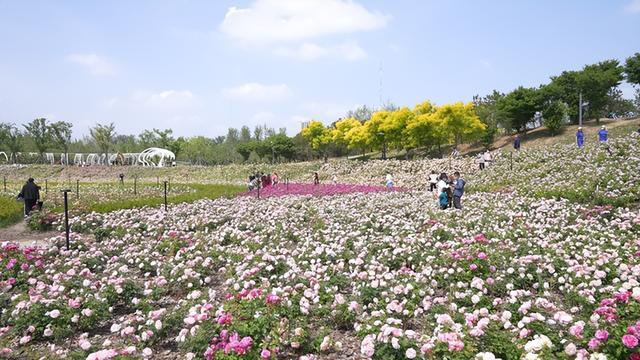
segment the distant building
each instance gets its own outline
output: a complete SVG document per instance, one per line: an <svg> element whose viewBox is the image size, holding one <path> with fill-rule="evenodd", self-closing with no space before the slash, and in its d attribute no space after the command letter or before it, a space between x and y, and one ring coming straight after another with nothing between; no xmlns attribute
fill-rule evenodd
<svg viewBox="0 0 640 360"><path fill-rule="evenodd" d="M301 124L301 130L303 130L308 127L309 127L310 123L310 121L302 121Z"/></svg>

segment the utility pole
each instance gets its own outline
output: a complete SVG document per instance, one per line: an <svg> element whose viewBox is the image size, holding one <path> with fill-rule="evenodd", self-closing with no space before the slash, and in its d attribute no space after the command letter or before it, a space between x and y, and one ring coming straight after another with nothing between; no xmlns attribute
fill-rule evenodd
<svg viewBox="0 0 640 360"><path fill-rule="evenodd" d="M582 124L582 114L583 110L582 99L582 94L580 91L579 98L579 125L581 128Z"/></svg>

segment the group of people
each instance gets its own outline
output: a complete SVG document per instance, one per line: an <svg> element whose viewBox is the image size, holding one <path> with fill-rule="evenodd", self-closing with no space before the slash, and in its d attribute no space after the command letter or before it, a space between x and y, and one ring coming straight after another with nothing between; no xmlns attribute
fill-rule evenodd
<svg viewBox="0 0 640 360"><path fill-rule="evenodd" d="M277 173L270 174L266 174L263 172L257 172L254 174L249 175L248 182L248 190L251 191L255 189L265 188L265 187L278 185L279 181L279 177Z"/></svg>
<svg viewBox="0 0 640 360"><path fill-rule="evenodd" d="M435 193L438 199L438 204L441 209L444 210L452 207L456 209L461 209L461 199L464 194L464 189L466 182L457 170L452 176L445 173L438 174L433 170L429 176L429 191L433 192L435 189Z"/></svg>
<svg viewBox="0 0 640 360"><path fill-rule="evenodd" d="M577 131L576 134L576 143L578 147L578 148L582 148L584 145L585 140L585 136L583 130L584 129L580 126ZM599 131L598 132L598 139L600 143L606 143L608 140L608 131L604 125L603 125Z"/></svg>
<svg viewBox="0 0 640 360"><path fill-rule="evenodd" d="M480 170L484 170L486 166L488 166L492 161L492 156L489 150L484 151L486 152L482 152L477 155L477 163L479 164L479 168Z"/></svg>

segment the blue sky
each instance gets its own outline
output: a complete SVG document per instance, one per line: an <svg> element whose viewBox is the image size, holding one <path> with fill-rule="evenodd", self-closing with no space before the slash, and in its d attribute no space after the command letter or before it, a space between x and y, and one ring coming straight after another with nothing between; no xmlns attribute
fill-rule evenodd
<svg viewBox="0 0 640 360"><path fill-rule="evenodd" d="M114 122L119 133L135 133L152 128L172 128L175 135L225 135L227 127L266 124L275 128L286 127L291 136L300 130L300 122L313 117L329 124L357 105L379 106L381 97L403 107L428 99L440 103L471 100L474 94L484 95L495 89L506 92L520 85L537 86L565 69L579 69L585 64L612 58L623 59L640 50L640 0L421 1L271 0L239 1L24 1L0 0L0 121L23 124L37 117L73 122L75 136L84 136L94 124Z"/></svg>

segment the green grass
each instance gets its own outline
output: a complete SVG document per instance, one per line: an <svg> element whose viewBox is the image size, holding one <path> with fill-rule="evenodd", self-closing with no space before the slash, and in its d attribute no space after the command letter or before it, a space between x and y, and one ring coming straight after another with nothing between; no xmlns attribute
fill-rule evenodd
<svg viewBox="0 0 640 360"><path fill-rule="evenodd" d="M16 199L4 196L0 196L0 228L8 226L13 224L19 221L23 218L24 204L15 200Z"/></svg>
<svg viewBox="0 0 640 360"><path fill-rule="evenodd" d="M196 190L195 192L186 193L172 196L169 193L167 202L171 204L187 202L193 202L204 198L213 199L223 197L231 197L247 189L243 186L231 185L199 184L189 184L188 186ZM93 211L103 213L123 209L137 208L147 206L153 207L158 206L164 203L164 197L152 197L137 198L93 204L89 206L89 211Z"/></svg>

